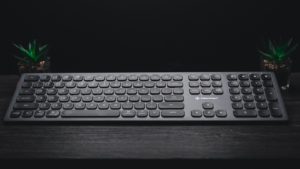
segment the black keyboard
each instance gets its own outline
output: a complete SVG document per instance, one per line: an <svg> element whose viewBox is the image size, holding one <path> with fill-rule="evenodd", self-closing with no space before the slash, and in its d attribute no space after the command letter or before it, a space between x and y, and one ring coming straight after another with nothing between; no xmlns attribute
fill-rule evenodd
<svg viewBox="0 0 300 169"><path fill-rule="evenodd" d="M179 72L177 73L65 73L23 74L20 79L13 97L4 119L6 121L22 122L26 121L37 122L42 122L50 121L54 122L63 121L200 121L287 121L288 117L284 105L276 79L275 75L269 72Z"/></svg>

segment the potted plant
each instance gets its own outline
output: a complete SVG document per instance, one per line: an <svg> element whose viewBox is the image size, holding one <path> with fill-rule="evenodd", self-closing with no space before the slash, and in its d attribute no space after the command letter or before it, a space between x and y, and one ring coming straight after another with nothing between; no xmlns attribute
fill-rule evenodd
<svg viewBox="0 0 300 169"><path fill-rule="evenodd" d="M261 66L262 70L267 71L273 71L275 74L277 78L279 84L282 90L285 90L289 88L290 84L290 78L292 62L290 55L295 51L298 45L299 44L293 44L293 40L292 38L287 41L288 42L275 43L270 40L268 42L267 49L263 50L259 50L259 54L260 53L262 57L261 62Z"/></svg>
<svg viewBox="0 0 300 169"><path fill-rule="evenodd" d="M14 45L19 51L20 56L16 56L14 57L18 59L17 66L18 64L19 73L30 73L49 72L50 70L50 59L47 55L48 47L48 45L40 45L35 41L37 40L33 40L33 41L28 43L28 47L27 49L25 48L21 45L14 44Z"/></svg>

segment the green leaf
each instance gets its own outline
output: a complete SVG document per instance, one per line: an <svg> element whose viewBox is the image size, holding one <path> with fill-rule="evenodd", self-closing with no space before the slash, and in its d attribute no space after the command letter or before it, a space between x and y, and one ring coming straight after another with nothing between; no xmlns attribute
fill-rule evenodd
<svg viewBox="0 0 300 169"><path fill-rule="evenodd" d="M273 56L267 53L260 50L259 49L259 53L260 53L264 56L269 58L271 59L275 58Z"/></svg>
<svg viewBox="0 0 300 169"><path fill-rule="evenodd" d="M269 40L269 48L271 53L276 54L276 51L273 44L271 40Z"/></svg>
<svg viewBox="0 0 300 169"><path fill-rule="evenodd" d="M286 52L286 56L290 55L291 53L295 51L298 46L298 44L297 44L293 46L290 50Z"/></svg>

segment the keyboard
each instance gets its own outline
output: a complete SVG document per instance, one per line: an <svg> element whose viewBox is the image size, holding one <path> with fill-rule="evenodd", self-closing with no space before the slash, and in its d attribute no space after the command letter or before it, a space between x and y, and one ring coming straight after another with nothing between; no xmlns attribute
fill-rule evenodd
<svg viewBox="0 0 300 169"><path fill-rule="evenodd" d="M16 89L9 107L4 118L5 122L35 122L100 121L171 121L212 121L216 122L223 121L287 121L288 117L275 76L272 72L175 72L170 73L165 72L161 73L54 73L22 74L17 85Z"/></svg>

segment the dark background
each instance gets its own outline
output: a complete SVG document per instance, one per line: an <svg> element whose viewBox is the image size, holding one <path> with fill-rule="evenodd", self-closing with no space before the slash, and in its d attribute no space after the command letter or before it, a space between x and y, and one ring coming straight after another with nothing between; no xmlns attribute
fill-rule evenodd
<svg viewBox="0 0 300 169"><path fill-rule="evenodd" d="M59 72L143 71L227 71L232 70L236 71L259 70L259 55L256 50L261 47L264 39L272 38L277 40L292 37L300 43L300 32L299 21L300 11L296 1L278 0L172 0L123 0L119 1L111 0L78 0L74 1L58 0L6 0L1 2L1 29L0 45L1 57L0 70L1 74L16 73L16 62L12 55L16 53L16 49L12 46L13 42L26 44L29 40L36 39L42 43L47 43L51 46L49 54L52 58L52 71ZM294 71L300 71L300 57L298 49L294 56Z"/></svg>

